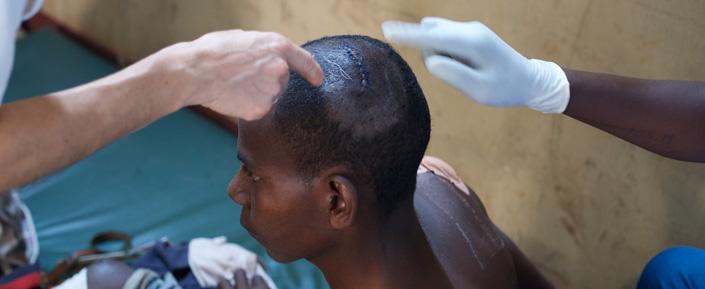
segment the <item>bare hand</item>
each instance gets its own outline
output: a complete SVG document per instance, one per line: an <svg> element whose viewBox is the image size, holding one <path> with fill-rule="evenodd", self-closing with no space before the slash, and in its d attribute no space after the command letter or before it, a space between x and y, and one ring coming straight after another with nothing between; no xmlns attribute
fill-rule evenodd
<svg viewBox="0 0 705 289"><path fill-rule="evenodd" d="M209 33L191 42L180 43L169 47L157 53L162 56L158 62L180 76L170 83L178 93L185 92L185 105L203 105L219 113L248 120L258 119L267 113L278 96L287 86L290 70L297 72L314 85L319 86L323 80L323 75L320 67L309 53L278 33L234 30Z"/></svg>

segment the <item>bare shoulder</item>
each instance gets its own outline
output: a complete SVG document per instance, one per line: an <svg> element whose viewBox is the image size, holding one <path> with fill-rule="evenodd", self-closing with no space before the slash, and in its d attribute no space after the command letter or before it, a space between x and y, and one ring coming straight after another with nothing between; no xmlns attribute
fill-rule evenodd
<svg viewBox="0 0 705 289"><path fill-rule="evenodd" d="M447 179L430 172L417 175L417 189L414 195L414 205L419 221L438 260L455 286L461 288L516 288L516 275L511 253L507 241L490 220L480 200L472 190L467 190L469 193L460 190Z"/></svg>

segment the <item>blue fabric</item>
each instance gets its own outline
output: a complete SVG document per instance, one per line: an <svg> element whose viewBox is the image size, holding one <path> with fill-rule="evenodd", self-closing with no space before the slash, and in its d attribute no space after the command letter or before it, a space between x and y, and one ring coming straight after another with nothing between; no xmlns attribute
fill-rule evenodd
<svg viewBox="0 0 705 289"><path fill-rule="evenodd" d="M662 252L657 255L648 263L643 271L636 289L705 289L705 250L689 247L673 247Z"/></svg>
<svg viewBox="0 0 705 289"><path fill-rule="evenodd" d="M39 264L32 264L34 265L30 265L23 267L19 268L13 271L10 274L0 277L0 285L3 285L8 284L12 282L29 274L41 272L41 268Z"/></svg>
<svg viewBox="0 0 705 289"><path fill-rule="evenodd" d="M183 289L171 273L165 273L164 277L160 277L157 273L151 270L147 269L138 269L131 275L123 286L124 289Z"/></svg>
<svg viewBox="0 0 705 289"><path fill-rule="evenodd" d="M198 289L202 288L198 283L188 264L188 244L174 245L168 242L157 242L153 248L134 263L132 267L149 269L157 273L162 278L166 278L167 273L171 273L183 289Z"/></svg>

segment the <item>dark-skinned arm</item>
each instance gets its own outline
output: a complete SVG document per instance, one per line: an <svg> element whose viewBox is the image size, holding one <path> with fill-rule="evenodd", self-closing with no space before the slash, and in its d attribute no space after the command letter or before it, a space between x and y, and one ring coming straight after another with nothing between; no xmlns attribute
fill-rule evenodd
<svg viewBox="0 0 705 289"><path fill-rule="evenodd" d="M564 114L607 132L636 145L665 157L692 162L705 162L705 82L685 81L648 80L585 72L564 69L570 85L570 100Z"/></svg>
<svg viewBox="0 0 705 289"><path fill-rule="evenodd" d="M430 73L454 87L476 102L493 107L525 107L545 113L562 113L601 129L632 143L666 157L693 162L705 162L705 82L646 80L566 70L554 63L537 59L528 59L515 50L485 25L477 21L459 22L441 18L425 17L420 23L386 22L382 25L383 31L390 41L423 49L425 65Z"/></svg>

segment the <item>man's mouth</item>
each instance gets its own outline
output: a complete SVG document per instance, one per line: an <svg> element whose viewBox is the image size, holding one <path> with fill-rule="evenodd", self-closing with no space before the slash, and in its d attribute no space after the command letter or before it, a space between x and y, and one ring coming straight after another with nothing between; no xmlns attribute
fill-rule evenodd
<svg viewBox="0 0 705 289"><path fill-rule="evenodd" d="M249 214L249 210L245 210L245 208L241 211L240 222L241 226L249 233L251 237L257 241L260 244L264 246L264 244L257 233L255 232L257 231L252 228L252 226L250 222L251 220Z"/></svg>
<svg viewBox="0 0 705 289"><path fill-rule="evenodd" d="M249 222L249 211L247 208L243 207L242 206L240 217L240 224L246 229L248 229L246 223Z"/></svg>
<svg viewBox="0 0 705 289"><path fill-rule="evenodd" d="M249 208L242 207L240 218L240 223L243 228L251 235L252 235L254 238L256 234L254 232L250 227L250 223Z"/></svg>

